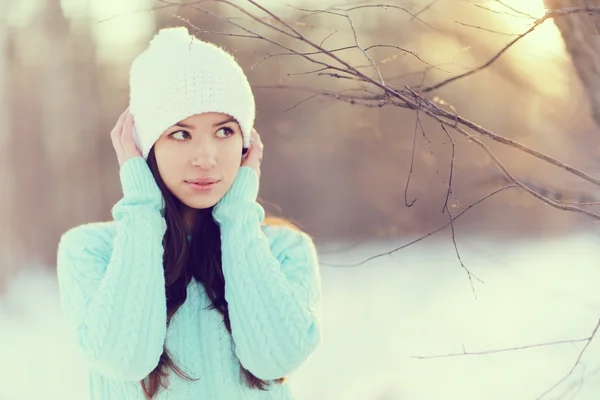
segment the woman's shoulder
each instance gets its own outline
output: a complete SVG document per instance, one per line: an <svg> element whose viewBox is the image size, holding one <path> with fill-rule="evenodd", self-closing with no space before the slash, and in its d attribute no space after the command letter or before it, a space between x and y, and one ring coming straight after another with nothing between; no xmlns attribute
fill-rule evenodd
<svg viewBox="0 0 600 400"><path fill-rule="evenodd" d="M299 227L288 220L277 217L267 217L264 221L262 227L263 232L269 240L272 250L284 251L288 248L302 246L300 247L314 248L314 243L312 237L306 232Z"/></svg>
<svg viewBox="0 0 600 400"><path fill-rule="evenodd" d="M92 249L98 251L109 250L116 232L116 221L101 221L99 222L91 222L82 224L71 228L62 234L59 243L59 251L64 251L71 252L85 249L90 250Z"/></svg>

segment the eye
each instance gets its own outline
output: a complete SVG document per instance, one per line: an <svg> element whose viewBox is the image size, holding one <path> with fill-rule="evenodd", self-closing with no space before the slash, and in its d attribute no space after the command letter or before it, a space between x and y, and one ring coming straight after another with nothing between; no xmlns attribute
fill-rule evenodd
<svg viewBox="0 0 600 400"><path fill-rule="evenodd" d="M232 129L228 127L226 127L219 129L217 132L217 136L222 137L227 137L231 136L235 133Z"/></svg>
<svg viewBox="0 0 600 400"><path fill-rule="evenodd" d="M169 136L172 137L177 140L183 140L188 139L192 136L187 131L183 130L179 130L170 134Z"/></svg>

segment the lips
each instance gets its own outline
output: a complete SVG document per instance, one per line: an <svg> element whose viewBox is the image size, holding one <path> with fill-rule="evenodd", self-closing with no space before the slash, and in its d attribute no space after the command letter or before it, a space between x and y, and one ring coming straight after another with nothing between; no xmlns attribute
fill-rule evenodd
<svg viewBox="0 0 600 400"><path fill-rule="evenodd" d="M186 180L185 182L187 183L194 184L202 186L203 185L210 185L218 182L219 181L218 179L210 178L196 178L198 179L190 180Z"/></svg>
<svg viewBox="0 0 600 400"><path fill-rule="evenodd" d="M184 181L189 188L193 191L197 193L210 193L220 180L214 178L202 177L204 178L199 178L191 180Z"/></svg>

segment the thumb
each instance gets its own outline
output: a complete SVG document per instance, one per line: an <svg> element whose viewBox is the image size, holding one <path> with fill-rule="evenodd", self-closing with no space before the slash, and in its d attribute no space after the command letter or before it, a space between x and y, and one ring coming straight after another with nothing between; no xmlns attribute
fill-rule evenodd
<svg viewBox="0 0 600 400"><path fill-rule="evenodd" d="M125 124L121 138L121 141L123 148L125 154L128 158L137 156L141 154L135 142L133 136L134 126L133 115L129 114L125 122Z"/></svg>

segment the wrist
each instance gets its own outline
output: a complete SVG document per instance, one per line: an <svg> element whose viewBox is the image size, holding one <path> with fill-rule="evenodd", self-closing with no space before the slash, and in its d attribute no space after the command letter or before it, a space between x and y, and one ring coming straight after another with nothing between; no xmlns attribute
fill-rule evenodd
<svg viewBox="0 0 600 400"><path fill-rule="evenodd" d="M233 184L216 206L223 204L228 204L238 202L253 202L257 200L259 188L259 177L257 172L252 168L243 165L239 170Z"/></svg>
<svg viewBox="0 0 600 400"><path fill-rule="evenodd" d="M158 207L162 208L163 204L162 194L145 160L141 157L132 157L123 163L119 170L119 174L124 198L135 201L153 201Z"/></svg>

